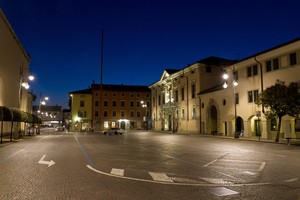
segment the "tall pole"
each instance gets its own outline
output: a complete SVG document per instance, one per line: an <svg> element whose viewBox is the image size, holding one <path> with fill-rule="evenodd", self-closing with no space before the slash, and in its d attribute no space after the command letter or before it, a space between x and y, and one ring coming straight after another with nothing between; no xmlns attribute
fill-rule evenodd
<svg viewBox="0 0 300 200"><path fill-rule="evenodd" d="M103 66L104 44L104 29L102 29L101 46L101 55L100 72L100 89L99 94L100 92L99 97L100 95L99 105L100 109L99 116L100 130L104 128L101 127L103 127L102 118L102 92L103 76Z"/></svg>

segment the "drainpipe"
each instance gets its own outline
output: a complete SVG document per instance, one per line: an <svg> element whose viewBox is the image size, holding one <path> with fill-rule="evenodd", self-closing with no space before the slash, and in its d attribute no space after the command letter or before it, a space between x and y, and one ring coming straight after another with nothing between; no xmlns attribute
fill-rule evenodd
<svg viewBox="0 0 300 200"><path fill-rule="evenodd" d="M254 59L259 65L260 67L260 73L261 87L261 92L263 92L264 91L263 86L263 73L261 61L260 63L256 58L255 56ZM262 104L262 112L265 113L264 108L264 104Z"/></svg>

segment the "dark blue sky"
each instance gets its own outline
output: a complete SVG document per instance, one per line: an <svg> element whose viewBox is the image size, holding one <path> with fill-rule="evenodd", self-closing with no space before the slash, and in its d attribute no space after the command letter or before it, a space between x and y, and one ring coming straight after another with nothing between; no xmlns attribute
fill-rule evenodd
<svg viewBox="0 0 300 200"><path fill-rule="evenodd" d="M0 5L25 49L31 56L30 70L37 78L31 88L35 93L49 96L51 105L57 104L67 107L68 92L87 88L95 80L99 84L100 74L101 34L102 27L104 27L104 60L103 83L110 84L148 85L158 81L165 68L182 68L196 61L209 56L217 56L229 59L241 59L293 39L300 36L299 0L290 0L279 2L271 0L238 0L228 1L174 0L52 0L0 0Z"/></svg>

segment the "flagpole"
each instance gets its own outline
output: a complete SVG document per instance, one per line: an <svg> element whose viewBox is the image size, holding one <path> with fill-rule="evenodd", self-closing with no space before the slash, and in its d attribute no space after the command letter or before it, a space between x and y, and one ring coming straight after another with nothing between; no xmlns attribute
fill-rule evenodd
<svg viewBox="0 0 300 200"><path fill-rule="evenodd" d="M102 33L101 40L102 38L101 45L101 55L100 72L100 89L99 93L100 99L99 105L100 109L99 116L100 130L103 130L102 113L102 96L103 98L102 92L103 76L103 65L104 49L104 30L102 27Z"/></svg>

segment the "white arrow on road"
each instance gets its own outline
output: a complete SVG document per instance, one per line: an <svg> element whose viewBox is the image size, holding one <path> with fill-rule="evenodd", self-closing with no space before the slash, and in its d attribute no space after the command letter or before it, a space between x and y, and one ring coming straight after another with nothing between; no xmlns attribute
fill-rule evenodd
<svg viewBox="0 0 300 200"><path fill-rule="evenodd" d="M41 164L49 165L47 166L49 167L55 164L56 163L52 160L50 161L46 161L43 159L47 156L45 155L43 155L41 159L40 159L38 163Z"/></svg>

